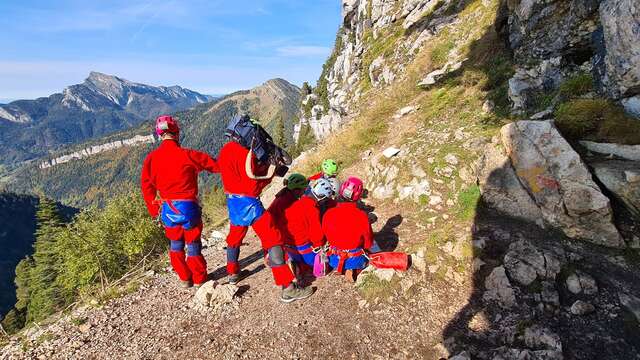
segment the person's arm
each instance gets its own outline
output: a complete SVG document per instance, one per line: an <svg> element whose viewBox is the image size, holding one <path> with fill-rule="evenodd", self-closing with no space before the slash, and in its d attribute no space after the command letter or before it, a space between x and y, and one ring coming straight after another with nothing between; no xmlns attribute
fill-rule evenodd
<svg viewBox="0 0 640 360"><path fill-rule="evenodd" d="M276 168L275 166L270 164L266 175L262 176L258 176L253 173L252 162L253 164L253 156L252 151L249 151L246 158L245 163L245 170L248 177L253 180L268 180L273 178Z"/></svg>
<svg viewBox="0 0 640 360"><path fill-rule="evenodd" d="M159 205L155 201L156 199L157 189L154 183L154 180L152 176L151 163L151 153L145 159L143 165L141 175L141 189L144 200L148 211L150 215L154 218L158 217L159 211Z"/></svg>
<svg viewBox="0 0 640 360"><path fill-rule="evenodd" d="M193 162L196 166L198 170L198 172L203 171L207 171L211 173L219 173L220 171L218 164L211 156L206 153L194 150L187 150L188 156Z"/></svg>
<svg viewBox="0 0 640 360"><path fill-rule="evenodd" d="M314 208L313 210L308 212L309 237L313 247L316 248L321 246L325 244L324 238L324 234L321 222L320 221L320 213L318 209Z"/></svg>
<svg viewBox="0 0 640 360"><path fill-rule="evenodd" d="M367 220L363 222L363 226L366 226L365 230L363 234L364 242L364 248L365 250L369 250L373 245L373 233L371 225L369 222L367 217L365 215L364 219Z"/></svg>

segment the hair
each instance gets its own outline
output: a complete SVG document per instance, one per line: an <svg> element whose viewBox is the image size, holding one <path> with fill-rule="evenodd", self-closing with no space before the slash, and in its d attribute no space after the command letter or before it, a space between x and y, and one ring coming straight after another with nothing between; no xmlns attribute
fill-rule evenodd
<svg viewBox="0 0 640 360"><path fill-rule="evenodd" d="M166 132L162 134L160 138L163 140L171 139L174 140L178 140L178 138L177 134L169 133L170 132Z"/></svg>

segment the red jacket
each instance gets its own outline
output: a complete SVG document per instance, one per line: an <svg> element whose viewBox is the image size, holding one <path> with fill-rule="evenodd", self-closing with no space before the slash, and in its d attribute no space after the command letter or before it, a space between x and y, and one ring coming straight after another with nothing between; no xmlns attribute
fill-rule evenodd
<svg viewBox="0 0 640 360"><path fill-rule="evenodd" d="M343 250L350 250L360 247L368 250L372 246L373 236L373 232L367 214L363 211L357 208L357 204L353 202L341 202L335 207L327 211L324 216L322 224L322 228L325 236L330 246L334 246Z"/></svg>
<svg viewBox="0 0 640 360"><path fill-rule="evenodd" d="M324 175L323 171L309 177L308 180L311 181L317 180L323 177Z"/></svg>
<svg viewBox="0 0 640 360"><path fill-rule="evenodd" d="M141 176L141 187L144 200L151 216L156 217L159 211L159 204L153 202L159 192L160 199L174 199L197 200L198 192L197 174L202 171L219 172L218 166L215 160L206 153L189 149L183 148L174 140L163 140L158 148L148 154L144 161Z"/></svg>
<svg viewBox="0 0 640 360"><path fill-rule="evenodd" d="M286 236L285 242L291 245L299 246L309 242L315 247L321 246L325 243L320 218L320 211L315 200L308 196L303 196L287 209L285 210L286 228L285 234Z"/></svg>
<svg viewBox="0 0 640 360"><path fill-rule="evenodd" d="M292 191L285 187L277 194L268 209L272 216L275 222L279 229L284 230L286 227L285 212L297 199Z"/></svg>
<svg viewBox="0 0 640 360"><path fill-rule="evenodd" d="M245 167L246 158L249 151L237 142L231 141L222 147L219 153L218 162L222 179L223 187L226 193L254 197L259 197L262 191L273 179L256 180L249 178L246 172ZM267 173L268 165L259 165L253 155L252 158L252 165L253 173L258 176L263 176Z"/></svg>

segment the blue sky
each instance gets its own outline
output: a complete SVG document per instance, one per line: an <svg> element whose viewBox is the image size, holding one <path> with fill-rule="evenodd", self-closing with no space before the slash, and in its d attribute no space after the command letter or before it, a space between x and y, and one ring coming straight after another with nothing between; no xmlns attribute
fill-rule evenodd
<svg viewBox="0 0 640 360"><path fill-rule="evenodd" d="M340 0L131 0L99 1L59 0L55 1L1 0L0 8L0 100L34 98L60 92L65 86L82 82L91 70L117 75L133 81L155 85L179 85L207 94L219 94L252 87L274 77L281 77L299 85L304 81L315 82L331 49L340 20Z"/></svg>

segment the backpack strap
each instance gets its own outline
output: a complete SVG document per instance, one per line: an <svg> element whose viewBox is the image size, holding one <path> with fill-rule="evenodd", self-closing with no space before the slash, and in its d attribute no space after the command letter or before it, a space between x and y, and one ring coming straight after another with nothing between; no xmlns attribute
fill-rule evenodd
<svg viewBox="0 0 640 360"><path fill-rule="evenodd" d="M265 180L273 178L275 171L276 167L274 165L270 164L266 175L264 176L258 176L253 173L252 166L252 150L249 150L245 162L245 170L248 177L253 180Z"/></svg>

